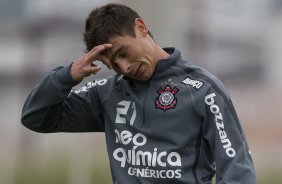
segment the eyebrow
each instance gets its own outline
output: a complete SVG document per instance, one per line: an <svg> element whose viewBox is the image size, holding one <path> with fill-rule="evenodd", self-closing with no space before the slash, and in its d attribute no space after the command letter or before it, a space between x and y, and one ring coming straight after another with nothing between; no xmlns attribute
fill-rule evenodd
<svg viewBox="0 0 282 184"><path fill-rule="evenodd" d="M115 63L116 58L119 53L123 51L128 49L130 47L126 45L124 45L120 47L115 51L115 53L110 57L110 61L114 63Z"/></svg>

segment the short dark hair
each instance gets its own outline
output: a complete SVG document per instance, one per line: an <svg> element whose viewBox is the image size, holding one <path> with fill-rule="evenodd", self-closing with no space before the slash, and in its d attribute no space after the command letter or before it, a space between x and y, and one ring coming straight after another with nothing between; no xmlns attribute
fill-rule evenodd
<svg viewBox="0 0 282 184"><path fill-rule="evenodd" d="M85 26L84 41L85 42L87 51L89 51L96 46L102 44L109 42L110 38L114 36L123 36L128 35L134 37L136 36L134 31L134 27L135 19L140 17L137 12L130 8L121 4L111 3L106 5L96 8L91 12L86 20ZM149 33L151 37L151 33L149 32Z"/></svg>

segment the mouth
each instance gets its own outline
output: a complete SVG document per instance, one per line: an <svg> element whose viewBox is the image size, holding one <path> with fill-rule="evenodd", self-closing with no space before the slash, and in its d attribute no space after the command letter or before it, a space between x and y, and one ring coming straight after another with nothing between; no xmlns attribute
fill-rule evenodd
<svg viewBox="0 0 282 184"><path fill-rule="evenodd" d="M143 75L144 71L144 70L142 66L144 65L140 64L132 73L132 76L135 77L139 77Z"/></svg>

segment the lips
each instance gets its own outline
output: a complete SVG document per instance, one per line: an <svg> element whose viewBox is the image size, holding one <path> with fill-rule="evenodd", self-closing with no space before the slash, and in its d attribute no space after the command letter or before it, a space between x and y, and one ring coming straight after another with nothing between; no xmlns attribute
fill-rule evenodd
<svg viewBox="0 0 282 184"><path fill-rule="evenodd" d="M132 76L136 77L140 77L143 73L143 71L142 64L140 64L134 71L133 73L132 71Z"/></svg>
<svg viewBox="0 0 282 184"><path fill-rule="evenodd" d="M142 76L144 72L144 70L142 66L144 65L140 64L140 66L139 66L137 71L136 74L138 77Z"/></svg>

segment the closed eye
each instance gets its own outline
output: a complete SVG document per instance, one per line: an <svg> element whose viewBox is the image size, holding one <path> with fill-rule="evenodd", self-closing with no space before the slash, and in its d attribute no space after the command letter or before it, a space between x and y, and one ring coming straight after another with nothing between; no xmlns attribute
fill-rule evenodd
<svg viewBox="0 0 282 184"><path fill-rule="evenodd" d="M113 68L117 68L118 67L117 63L113 62L111 62Z"/></svg>
<svg viewBox="0 0 282 184"><path fill-rule="evenodd" d="M123 50L125 51L120 52L117 57L123 58L127 58L129 55L128 51L127 50Z"/></svg>

